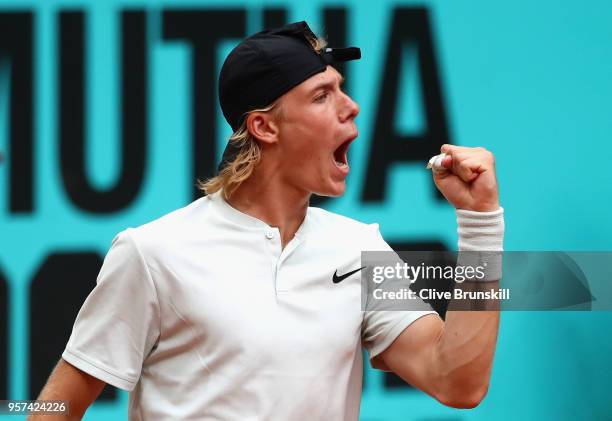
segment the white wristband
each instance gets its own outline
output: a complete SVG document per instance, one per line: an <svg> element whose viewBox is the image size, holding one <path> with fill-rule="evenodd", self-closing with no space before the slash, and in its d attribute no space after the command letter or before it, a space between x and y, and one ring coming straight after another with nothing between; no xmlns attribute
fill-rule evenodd
<svg viewBox="0 0 612 421"><path fill-rule="evenodd" d="M484 278L473 280L488 281L493 281L501 279L502 271L502 259L504 232L505 228L504 221L504 210L500 207L497 211L481 212L457 209L456 212L459 238L458 243L459 254L457 264L461 266L482 266L486 267Z"/></svg>
<svg viewBox="0 0 612 421"><path fill-rule="evenodd" d="M504 225L504 210L501 206L497 211L481 212L458 209L456 211L458 231L458 247L459 251L503 251Z"/></svg>

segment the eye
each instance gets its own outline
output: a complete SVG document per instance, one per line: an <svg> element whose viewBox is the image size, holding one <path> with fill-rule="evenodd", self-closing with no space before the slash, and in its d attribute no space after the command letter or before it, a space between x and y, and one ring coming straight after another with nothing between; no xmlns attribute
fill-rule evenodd
<svg viewBox="0 0 612 421"><path fill-rule="evenodd" d="M329 95L330 94L326 91L324 92L316 97L315 97L314 101L317 102L323 102Z"/></svg>

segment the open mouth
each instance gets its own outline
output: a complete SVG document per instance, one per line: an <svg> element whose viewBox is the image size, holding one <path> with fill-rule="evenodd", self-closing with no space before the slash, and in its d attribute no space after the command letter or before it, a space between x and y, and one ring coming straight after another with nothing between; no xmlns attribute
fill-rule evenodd
<svg viewBox="0 0 612 421"><path fill-rule="evenodd" d="M344 142L334 151L333 155L336 166L341 167L347 167L348 163L347 154L350 143L355 139L351 138Z"/></svg>

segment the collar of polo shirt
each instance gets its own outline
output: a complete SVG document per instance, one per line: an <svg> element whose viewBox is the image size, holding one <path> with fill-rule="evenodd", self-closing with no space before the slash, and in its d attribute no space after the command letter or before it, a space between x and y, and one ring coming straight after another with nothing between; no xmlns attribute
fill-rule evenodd
<svg viewBox="0 0 612 421"><path fill-rule="evenodd" d="M223 217L232 223L248 229L256 229L263 230L265 234L269 237L268 233L275 233L275 236L279 237L280 233L277 227L271 226L259 219L250 215L244 213L233 207L224 199L222 189L208 196L211 200L214 209ZM311 208L309 207L303 222L295 233L295 238L300 240L304 239L309 229L311 216Z"/></svg>

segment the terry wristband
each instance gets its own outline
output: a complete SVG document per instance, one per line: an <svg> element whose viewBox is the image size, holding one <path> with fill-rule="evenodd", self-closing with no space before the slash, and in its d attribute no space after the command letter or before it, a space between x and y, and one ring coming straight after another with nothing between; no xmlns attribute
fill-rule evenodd
<svg viewBox="0 0 612 421"><path fill-rule="evenodd" d="M504 229L504 211L501 206L497 211L481 212L457 209L456 211L458 230L458 245L459 253L457 261L457 266L481 267L480 273L485 275L468 280L473 281L496 281L502 278L502 260Z"/></svg>

